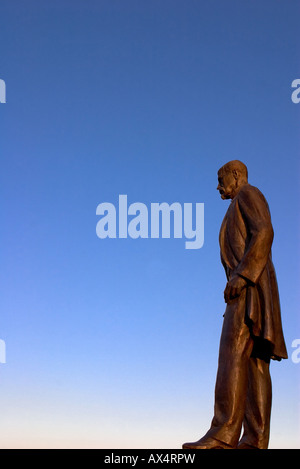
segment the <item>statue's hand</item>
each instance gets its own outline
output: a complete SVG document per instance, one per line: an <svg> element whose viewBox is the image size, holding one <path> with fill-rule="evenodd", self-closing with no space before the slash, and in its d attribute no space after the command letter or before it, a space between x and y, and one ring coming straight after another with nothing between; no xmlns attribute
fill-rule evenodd
<svg viewBox="0 0 300 469"><path fill-rule="evenodd" d="M228 282L224 291L224 298L226 303L227 303L232 299L236 298L237 297L241 294L242 289L246 286L247 282L246 280L238 275L234 275Z"/></svg>

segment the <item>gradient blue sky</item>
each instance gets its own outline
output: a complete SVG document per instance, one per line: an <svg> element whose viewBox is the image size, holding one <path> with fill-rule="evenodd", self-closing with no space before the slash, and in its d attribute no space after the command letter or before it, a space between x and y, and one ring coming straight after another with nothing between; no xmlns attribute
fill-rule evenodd
<svg viewBox="0 0 300 469"><path fill-rule="evenodd" d="M1 0L0 76L7 84L7 104L0 104L1 198L1 305L0 338L6 341L6 364L0 364L0 448L180 448L183 442L197 439L207 431L213 414L213 397L224 302L225 275L219 259L218 232L229 202L221 200L217 191L216 171L228 160L239 158L248 165L250 183L259 187L269 201L275 233L273 255L280 289L283 323L289 359L272 365L273 401L270 448L300 448L299 385L300 365L292 362L292 340L300 338L299 317L299 152L300 105L291 102L292 80L300 78L299 29L300 2L295 0L226 0L52 0ZM152 202L205 203L205 243L201 250L185 250L184 239L99 239L96 235L96 206L103 201L117 204L119 194L128 194L128 202L143 202L149 207Z"/></svg>

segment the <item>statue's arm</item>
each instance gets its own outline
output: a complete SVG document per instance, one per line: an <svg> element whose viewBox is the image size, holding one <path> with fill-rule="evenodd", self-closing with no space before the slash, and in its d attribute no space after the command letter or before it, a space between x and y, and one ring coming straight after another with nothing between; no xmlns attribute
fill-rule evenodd
<svg viewBox="0 0 300 469"><path fill-rule="evenodd" d="M250 186L247 190L242 190L238 199L239 208L244 220L247 230L249 239L248 240L245 253L235 271L235 273L256 285L266 265L270 253L274 235L270 214L266 200L258 190Z"/></svg>
<svg viewBox="0 0 300 469"><path fill-rule="evenodd" d="M238 297L243 289L249 284L256 284L267 263L271 248L274 235L268 206L262 194L255 188L249 186L238 195L238 202L240 211L247 228L248 240L245 252L241 260L227 284L224 293L224 298L226 303L232 299Z"/></svg>

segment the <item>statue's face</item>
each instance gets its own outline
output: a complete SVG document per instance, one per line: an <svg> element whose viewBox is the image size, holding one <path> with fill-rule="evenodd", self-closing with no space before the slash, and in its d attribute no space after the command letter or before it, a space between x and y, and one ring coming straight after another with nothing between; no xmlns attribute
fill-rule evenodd
<svg viewBox="0 0 300 469"><path fill-rule="evenodd" d="M218 184L217 189L220 193L221 197L223 200L227 199L231 199L234 197L236 189L236 179L231 171L224 171L220 170L218 173Z"/></svg>

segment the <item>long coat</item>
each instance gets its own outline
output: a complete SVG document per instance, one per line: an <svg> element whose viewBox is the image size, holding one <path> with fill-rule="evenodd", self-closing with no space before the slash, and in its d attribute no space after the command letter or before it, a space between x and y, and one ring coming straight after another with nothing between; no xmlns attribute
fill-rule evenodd
<svg viewBox="0 0 300 469"><path fill-rule="evenodd" d="M247 280L247 290L246 295L242 295L240 301L245 301L245 320L254 336L264 340L269 345L271 358L279 360L288 357L282 329L281 314L277 281L274 267L272 261L271 248L274 236L268 204L262 193L255 187L245 183L241 188L230 204L221 226L219 239L220 243L221 260L228 280L236 273Z"/></svg>

